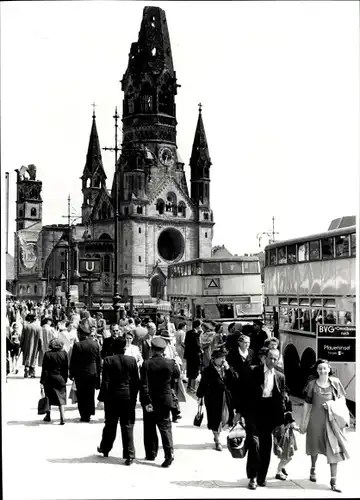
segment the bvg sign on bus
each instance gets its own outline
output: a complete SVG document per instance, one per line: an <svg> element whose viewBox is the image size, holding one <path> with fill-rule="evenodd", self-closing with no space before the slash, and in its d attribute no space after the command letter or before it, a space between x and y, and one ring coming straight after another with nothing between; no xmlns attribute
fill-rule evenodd
<svg viewBox="0 0 360 500"><path fill-rule="evenodd" d="M317 325L317 358L321 358L326 359L331 362L355 362L355 353L356 347L355 342L356 330L355 326L335 325Z"/></svg>

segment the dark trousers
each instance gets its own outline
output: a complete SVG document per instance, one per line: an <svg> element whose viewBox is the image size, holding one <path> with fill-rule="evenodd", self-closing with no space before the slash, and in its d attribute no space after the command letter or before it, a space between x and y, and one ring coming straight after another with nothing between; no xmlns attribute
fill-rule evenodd
<svg viewBox="0 0 360 500"><path fill-rule="evenodd" d="M89 379L88 381L84 381L78 382L76 379L75 382L77 391L78 407L79 412L82 419L89 419L91 415L95 415L95 379Z"/></svg>
<svg viewBox="0 0 360 500"><path fill-rule="evenodd" d="M273 402L272 398L262 399L261 405L256 414L250 415L244 415L246 424L247 442L248 447L246 471L248 479L256 478L261 481L265 480L268 470L270 462L272 446L272 432L274 427L272 418L273 410Z"/></svg>
<svg viewBox="0 0 360 500"><path fill-rule="evenodd" d="M133 436L134 420L131 416L132 412L125 408L124 411L116 412L107 409L105 404L105 423L102 435L102 439L100 447L103 451L107 453L111 451L114 442L116 438L118 422L120 418L120 426L122 438L123 452L123 459L135 458L135 450Z"/></svg>
<svg viewBox="0 0 360 500"><path fill-rule="evenodd" d="M146 457L156 458L158 451L158 437L156 428L158 427L160 434L164 451L165 457L166 458L172 457L173 453L173 449L172 430L170 418L170 408L166 407L161 408L154 408L154 412L147 412L144 408L143 411L144 441L145 453L146 451Z"/></svg>

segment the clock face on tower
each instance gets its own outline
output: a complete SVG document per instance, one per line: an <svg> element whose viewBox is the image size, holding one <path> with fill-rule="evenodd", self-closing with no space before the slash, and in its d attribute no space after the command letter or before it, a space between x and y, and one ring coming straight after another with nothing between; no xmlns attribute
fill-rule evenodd
<svg viewBox="0 0 360 500"><path fill-rule="evenodd" d="M159 159L162 164L166 166L172 166L174 163L174 155L170 148L166 147L162 147L159 151Z"/></svg>

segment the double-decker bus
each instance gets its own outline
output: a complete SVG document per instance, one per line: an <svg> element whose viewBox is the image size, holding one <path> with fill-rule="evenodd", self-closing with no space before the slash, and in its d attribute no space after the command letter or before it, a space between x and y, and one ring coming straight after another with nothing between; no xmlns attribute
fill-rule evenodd
<svg viewBox="0 0 360 500"><path fill-rule="evenodd" d="M316 360L316 329L318 324L356 325L356 225L335 229L319 234L270 244L265 249L264 290L265 300L265 317L271 316L280 338L280 346L283 356L286 382L293 394L301 395L302 391L310 372L310 368ZM336 374L341 380L347 392L347 396L354 411L355 399L355 363L346 363L332 363Z"/></svg>
<svg viewBox="0 0 360 500"><path fill-rule="evenodd" d="M231 321L242 322L249 322L255 319L261 319L263 315L263 300L259 258L251 256L244 256L240 257L233 257L197 259L170 265L168 269L167 295L172 307L173 314L190 320L204 318L221 322Z"/></svg>

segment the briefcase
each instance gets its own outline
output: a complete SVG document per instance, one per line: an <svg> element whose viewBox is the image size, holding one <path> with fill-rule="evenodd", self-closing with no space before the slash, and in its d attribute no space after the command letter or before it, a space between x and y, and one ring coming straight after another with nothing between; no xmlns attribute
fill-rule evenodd
<svg viewBox="0 0 360 500"><path fill-rule="evenodd" d="M232 427L227 437L227 446L233 458L244 458L246 455L247 449L246 434L245 430L239 422Z"/></svg>
<svg viewBox="0 0 360 500"><path fill-rule="evenodd" d="M40 398L38 404L38 415L43 415L50 411L49 399L45 395L45 397Z"/></svg>

